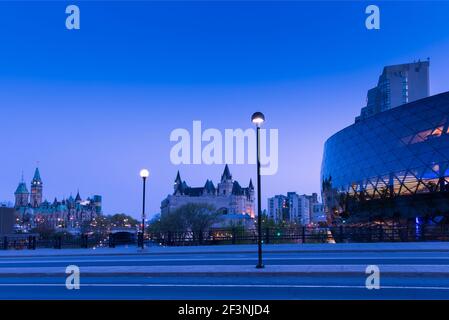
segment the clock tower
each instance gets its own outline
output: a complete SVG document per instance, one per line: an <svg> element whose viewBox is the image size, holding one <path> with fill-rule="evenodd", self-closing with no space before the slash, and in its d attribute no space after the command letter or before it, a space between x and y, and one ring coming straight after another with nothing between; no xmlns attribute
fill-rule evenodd
<svg viewBox="0 0 449 320"><path fill-rule="evenodd" d="M40 206L42 202L43 194L43 186L39 170L37 167L34 174L34 176L31 182L31 186L30 203L33 208L36 208Z"/></svg>

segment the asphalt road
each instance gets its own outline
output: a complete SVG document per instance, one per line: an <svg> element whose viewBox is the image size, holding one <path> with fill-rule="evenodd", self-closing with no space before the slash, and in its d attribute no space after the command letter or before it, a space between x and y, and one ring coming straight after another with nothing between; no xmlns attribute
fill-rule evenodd
<svg viewBox="0 0 449 320"><path fill-rule="evenodd" d="M242 253L172 254L153 254L149 253L142 255L133 255L67 256L29 257L0 258L0 267L64 267L70 264L75 264L79 266L141 266L186 265L255 265L257 261L257 254ZM332 253L305 253L270 253L264 254L264 265L324 265L343 264L347 265L356 264L388 264L449 265L449 253L433 252L390 252L382 253L376 252L356 253L352 252Z"/></svg>
<svg viewBox="0 0 449 320"><path fill-rule="evenodd" d="M290 275L246 276L233 275L197 276L193 275L175 276L112 275L81 277L81 288L77 290L67 290L65 286L65 275L49 276L0 276L0 299L193 299L346 299L449 299L449 277L445 275L427 275L423 274L403 275L381 275L381 288L377 290L368 290L365 286L366 275L322 274L302 275L294 276ZM68 265L89 266L129 266L130 271L135 266L243 265L256 265L257 255L248 253L168 254L154 254L149 253L138 255L63 256L0 257L0 268L17 268L30 267L34 268L59 267L63 270ZM416 251L418 252L381 252L299 253L267 253L264 257L264 264L269 265L370 265L374 264L415 265L449 265L449 252Z"/></svg>
<svg viewBox="0 0 449 320"><path fill-rule="evenodd" d="M22 278L2 278L0 286L0 299L173 299L177 300L188 299L228 299L232 300L249 299L360 299L449 299L449 277L414 278L395 276L397 277L386 276L381 278L381 288L377 290L369 290L364 287L365 278L361 276L328 276L322 275L318 277L313 276L253 277L142 277L84 277L81 281L81 288L77 290L67 290L64 284L65 278L42 277Z"/></svg>

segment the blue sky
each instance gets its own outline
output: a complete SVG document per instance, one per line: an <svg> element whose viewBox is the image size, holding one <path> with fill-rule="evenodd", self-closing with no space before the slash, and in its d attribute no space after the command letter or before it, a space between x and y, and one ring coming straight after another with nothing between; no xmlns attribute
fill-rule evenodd
<svg viewBox="0 0 449 320"><path fill-rule="evenodd" d="M249 128L251 113L259 109L266 114L268 128L279 128L279 169L276 175L263 178L264 208L267 196L294 191L301 193L319 192L319 176L323 144L327 137L351 123L364 103L367 89L375 85L384 65L409 62L419 59L431 59L431 93L449 91L449 29L447 23L449 2L377 2L381 11L381 31L368 31L365 27L365 8L369 2L282 2L198 1L78 2L81 12L81 30L65 30L65 7L74 2L5 2L1 1L0 6L0 141L3 153L0 162L0 200L11 200L23 169L27 181L31 180L36 161L40 162L41 174L44 181L44 196L49 199L67 197L78 189L84 197L97 193L103 194L105 213L127 212L137 217L140 211L140 183L138 172L141 167L148 167L152 173L148 185L149 210L152 214L159 210L160 202L171 191L177 169L189 185L203 185L208 177L217 182L223 170L223 165L172 165L169 156L171 145L169 134L175 128L191 128L193 120L201 120L206 128ZM255 167L232 165L231 172L244 185L255 176Z"/></svg>

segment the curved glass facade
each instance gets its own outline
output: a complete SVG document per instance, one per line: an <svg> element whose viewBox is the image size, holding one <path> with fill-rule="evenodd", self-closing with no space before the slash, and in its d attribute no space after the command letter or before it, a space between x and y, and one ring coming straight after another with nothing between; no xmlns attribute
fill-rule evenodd
<svg viewBox="0 0 449 320"><path fill-rule="evenodd" d="M356 195L358 200L370 200L396 197L400 196L449 191L449 91L394 108L378 114L356 123L340 131L328 139L325 144L321 172L323 199L330 189L334 192Z"/></svg>

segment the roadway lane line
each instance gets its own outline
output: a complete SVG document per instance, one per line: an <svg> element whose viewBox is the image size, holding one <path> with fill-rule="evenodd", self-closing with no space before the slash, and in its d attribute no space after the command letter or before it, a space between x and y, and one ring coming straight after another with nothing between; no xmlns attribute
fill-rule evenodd
<svg viewBox="0 0 449 320"><path fill-rule="evenodd" d="M80 284L80 287L175 287L188 287L223 288L317 288L340 289L363 289L367 290L366 286L348 285L282 285L244 284L140 284L136 283L126 284L111 284L101 283L99 284L92 283L88 284ZM421 286L380 286L380 289L413 290L434 290L449 291L449 287ZM65 284L56 284L42 283L44 284L32 283L28 284L24 283L12 283L10 284L0 284L0 287L66 287ZM376 290L368 290L370 291L378 291Z"/></svg>

